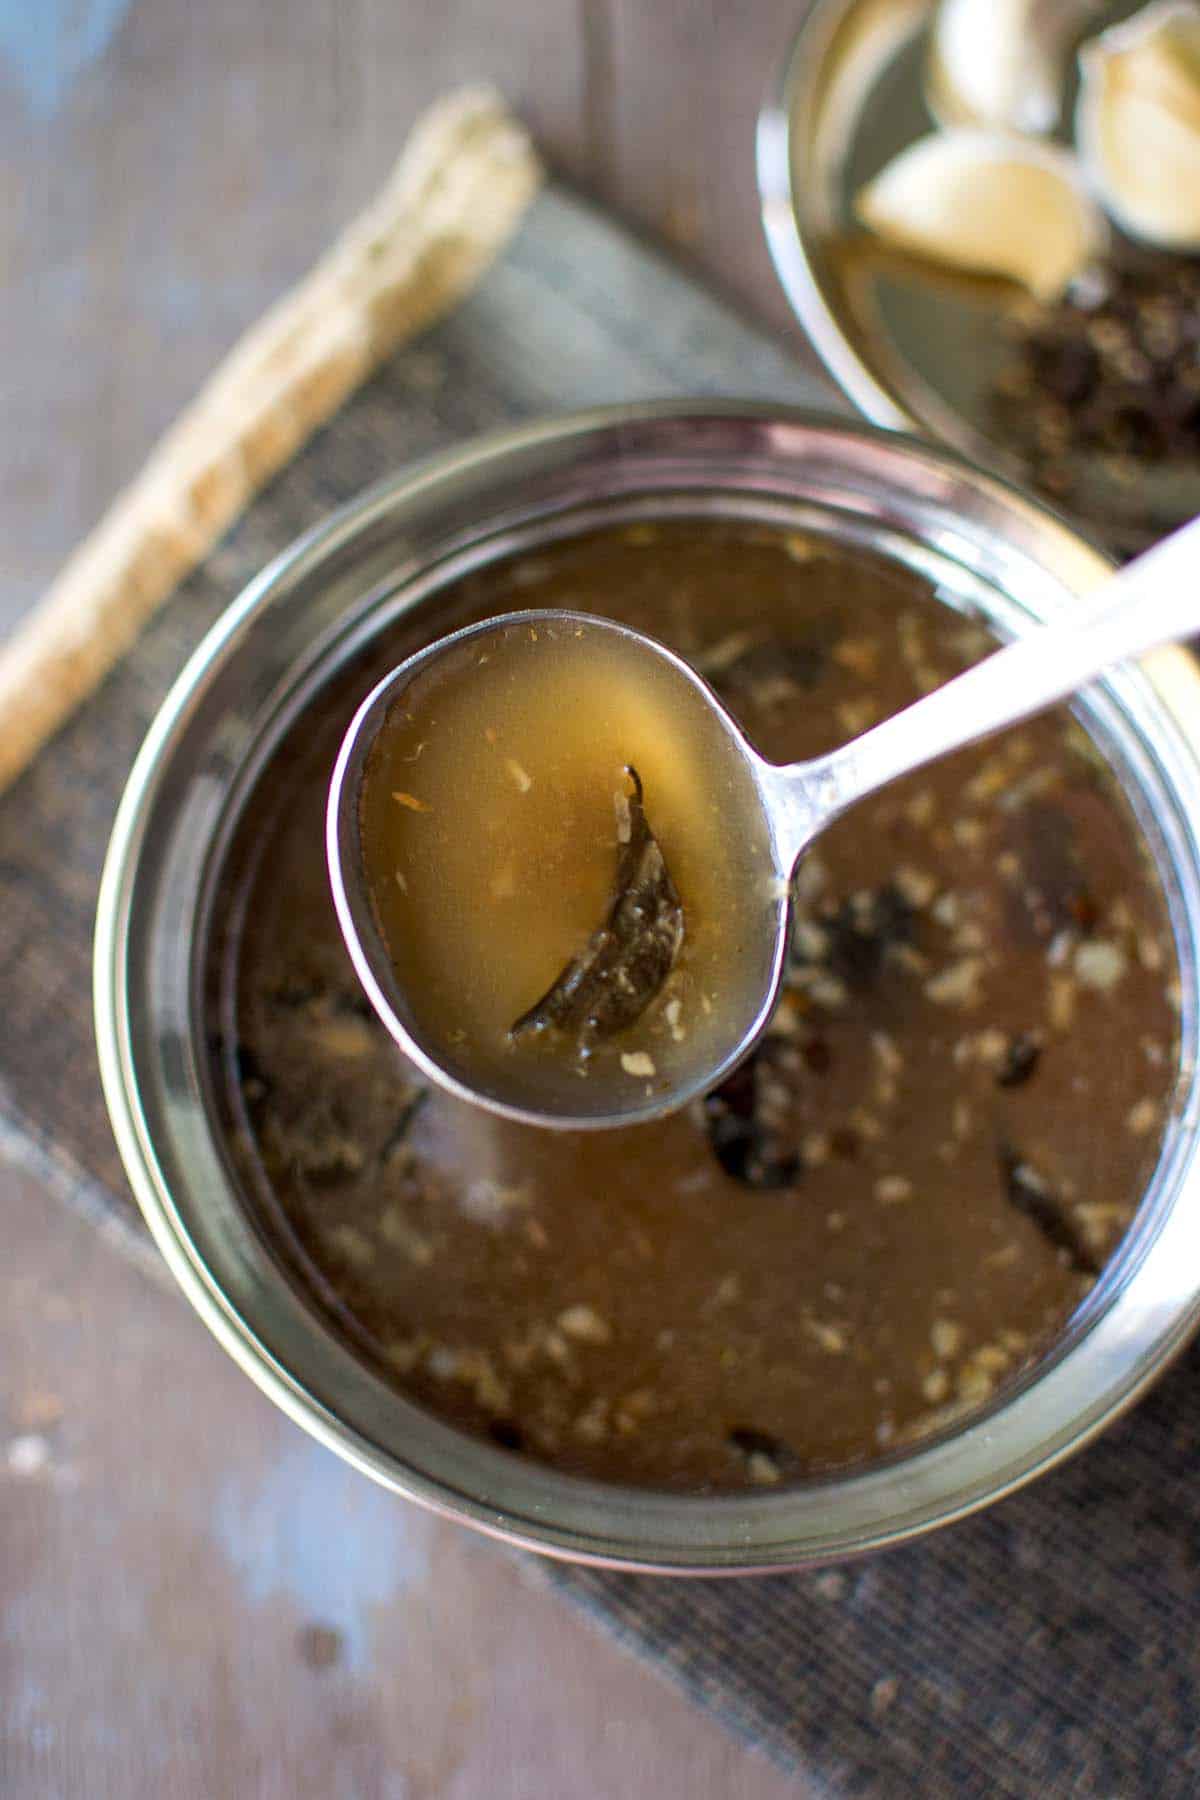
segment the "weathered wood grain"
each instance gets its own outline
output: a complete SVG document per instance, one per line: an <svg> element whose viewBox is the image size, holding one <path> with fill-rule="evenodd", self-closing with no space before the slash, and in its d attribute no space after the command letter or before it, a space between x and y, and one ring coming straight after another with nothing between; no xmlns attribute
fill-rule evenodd
<svg viewBox="0 0 1200 1800"><path fill-rule="evenodd" d="M237 0L103 1L120 18L106 51L52 97L36 86L37 52L5 55L5 20L89 9L3 0L0 16L0 248L3 258L6 427L0 465L1 625L30 603L235 338L306 269L383 181L415 116L431 97L475 72L494 77L568 166L583 105L582 49L572 9L526 5L525 28L513 28L504 9L485 0Z"/></svg>
<svg viewBox="0 0 1200 1800"><path fill-rule="evenodd" d="M434 93L466 78L494 79L533 128L553 161L591 193L673 243L729 293L777 324L789 320L761 242L753 175L753 125L759 97L799 9L777 0L750 7L728 0L326 0L90 0L89 6L0 0L0 240L6 429L0 454L0 630L31 603L234 339L305 269L381 181L415 115Z"/></svg>
<svg viewBox="0 0 1200 1800"><path fill-rule="evenodd" d="M15 1171L0 1169L4 1254L0 1272L0 1792L6 1800L477 1800L572 1800L659 1795L669 1800L781 1800L800 1791L528 1579L526 1565L484 1541L384 1494L291 1425L229 1361L186 1307Z"/></svg>
<svg viewBox="0 0 1200 1800"><path fill-rule="evenodd" d="M724 0L608 0L612 54L611 144L599 179L605 201L662 236L720 288L799 347L800 334L773 272L760 222L755 171L755 124L760 106L807 2L772 0L750 5Z"/></svg>

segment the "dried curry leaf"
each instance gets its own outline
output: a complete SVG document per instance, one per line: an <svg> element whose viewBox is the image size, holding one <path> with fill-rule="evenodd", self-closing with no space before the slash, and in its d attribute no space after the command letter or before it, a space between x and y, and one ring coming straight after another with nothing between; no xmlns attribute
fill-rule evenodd
<svg viewBox="0 0 1200 1800"><path fill-rule="evenodd" d="M429 1088L417 1088L404 1103L379 1152L379 1160L385 1166L407 1147L415 1122L430 1098Z"/></svg>
<svg viewBox="0 0 1200 1800"><path fill-rule="evenodd" d="M684 938L684 911L661 850L645 816L642 783L633 767L625 769L633 792L617 797L618 834L621 841L614 895L606 921L592 935L583 951L564 968L543 997L511 1026L509 1036L516 1041L553 1030L572 1038L579 1058L587 1058L597 1041L612 1036L633 1024L657 996L675 964Z"/></svg>
<svg viewBox="0 0 1200 1800"><path fill-rule="evenodd" d="M1064 1253L1077 1273L1094 1276L1100 1273L1100 1260L1089 1244L1064 1203L1010 1144L1001 1142L999 1156L1006 1198L1014 1209L1028 1218L1053 1248Z"/></svg>
<svg viewBox="0 0 1200 1800"><path fill-rule="evenodd" d="M710 1146L725 1174L746 1187L766 1191L792 1188L799 1184L803 1170L800 1152L777 1128L763 1122L760 1089L761 1077L770 1075L777 1040L767 1036L720 1086L708 1094L703 1101L704 1123Z"/></svg>
<svg viewBox="0 0 1200 1800"><path fill-rule="evenodd" d="M1009 1040L1002 1063L995 1077L998 1086L1010 1089L1024 1085L1033 1075L1041 1056L1042 1048L1040 1037L1033 1033L1021 1033Z"/></svg>
<svg viewBox="0 0 1200 1800"><path fill-rule="evenodd" d="M819 916L819 924L830 942L826 960L831 971L853 989L860 991L869 988L877 981L891 946L911 944L914 935L915 915L913 906L895 886L889 883L878 889L847 899L835 911Z"/></svg>
<svg viewBox="0 0 1200 1800"><path fill-rule="evenodd" d="M754 1427L736 1426L729 1429L727 1439L730 1446L745 1457L762 1456L769 1458L780 1469L795 1465L798 1459L790 1446L774 1434Z"/></svg>

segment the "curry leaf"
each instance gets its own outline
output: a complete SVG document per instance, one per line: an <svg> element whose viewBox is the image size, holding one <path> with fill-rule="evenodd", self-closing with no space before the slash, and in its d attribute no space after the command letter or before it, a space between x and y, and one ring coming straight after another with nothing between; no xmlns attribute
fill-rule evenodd
<svg viewBox="0 0 1200 1800"><path fill-rule="evenodd" d="M625 1030L639 1018L660 991L675 963L684 939L684 911L660 848L645 816L642 782L632 767L625 768L631 791L615 798L620 849L613 900L605 923L594 932L583 951L564 968L543 997L511 1026L510 1037L516 1041L554 1031L572 1038L578 1057L587 1059L597 1041Z"/></svg>

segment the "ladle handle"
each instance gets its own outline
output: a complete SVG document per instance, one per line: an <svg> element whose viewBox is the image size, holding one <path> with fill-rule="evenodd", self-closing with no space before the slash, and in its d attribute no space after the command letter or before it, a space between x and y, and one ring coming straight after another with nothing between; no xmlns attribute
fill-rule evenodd
<svg viewBox="0 0 1200 1800"><path fill-rule="evenodd" d="M840 749L819 765L828 817L903 774L1037 712L1076 690L1117 662L1136 657L1157 646L1200 633L1200 522L1197 518L1127 565L1099 589L1096 602L1069 619L1034 629Z"/></svg>

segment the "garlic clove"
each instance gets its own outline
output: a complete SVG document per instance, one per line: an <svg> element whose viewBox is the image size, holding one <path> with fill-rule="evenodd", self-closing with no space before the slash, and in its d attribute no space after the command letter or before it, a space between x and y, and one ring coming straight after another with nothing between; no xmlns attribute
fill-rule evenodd
<svg viewBox="0 0 1200 1800"><path fill-rule="evenodd" d="M1158 0L1122 24L1105 32L1082 48L1080 55L1081 88L1076 111L1076 136L1085 169L1105 209L1130 235L1152 245L1181 250L1200 250L1200 7L1191 0Z"/></svg>
<svg viewBox="0 0 1200 1800"><path fill-rule="evenodd" d="M1097 11L1097 0L940 0L932 27L926 71L926 99L937 122L945 128L980 127L1040 135L1053 131L1061 114L1070 48L1089 16Z"/></svg>
<svg viewBox="0 0 1200 1800"><path fill-rule="evenodd" d="M865 225L888 242L958 268L1015 279L1041 298L1055 298L1107 242L1104 218L1088 194L1073 155L1059 147L1000 134L952 130L927 136L902 151L856 196L856 212Z"/></svg>

